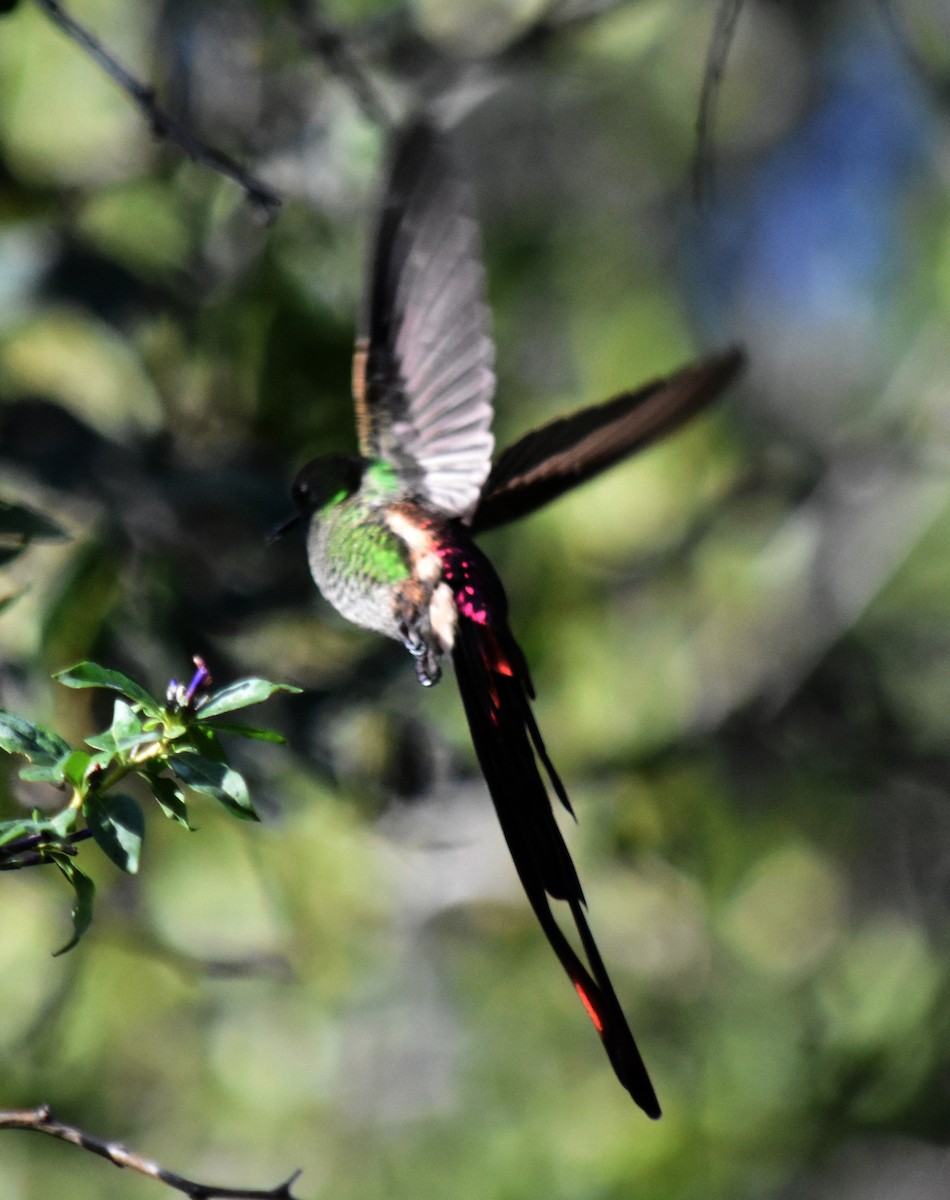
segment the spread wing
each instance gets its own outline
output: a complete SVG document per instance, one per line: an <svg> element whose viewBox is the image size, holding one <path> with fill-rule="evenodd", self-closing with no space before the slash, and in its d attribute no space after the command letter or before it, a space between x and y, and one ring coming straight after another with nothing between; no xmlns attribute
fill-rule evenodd
<svg viewBox="0 0 950 1200"><path fill-rule="evenodd" d="M414 123L397 140L376 237L361 336L354 360L354 392L361 454L391 461L408 489L448 515L459 516L473 508L488 475L494 440L491 434L494 348L489 329L479 235L465 186L454 172L442 138L428 124Z"/></svg>
<svg viewBox="0 0 950 1200"><path fill-rule="evenodd" d="M666 379L654 381L633 392L624 393L600 405L590 407L530 432L500 455L493 468L469 524L475 533L494 528L531 512L673 430L709 404L736 377L744 362L742 350L732 349L687 368Z"/></svg>

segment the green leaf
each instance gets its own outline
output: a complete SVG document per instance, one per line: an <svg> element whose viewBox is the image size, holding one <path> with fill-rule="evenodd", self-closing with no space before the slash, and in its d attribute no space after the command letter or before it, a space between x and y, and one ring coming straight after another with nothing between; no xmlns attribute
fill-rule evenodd
<svg viewBox="0 0 950 1200"><path fill-rule="evenodd" d="M67 857L56 856L55 863L75 891L75 900L71 913L73 924L73 935L67 943L54 953L54 957L64 954L75 946L91 924L95 891L93 882Z"/></svg>
<svg viewBox="0 0 950 1200"><path fill-rule="evenodd" d="M95 841L107 856L124 871L133 874L137 872L145 829L144 817L138 804L132 797L121 793L102 797L94 793L87 798L83 806L83 811Z"/></svg>
<svg viewBox="0 0 950 1200"><path fill-rule="evenodd" d="M113 720L110 730L115 738L116 743L120 745L130 740L135 740L143 731L142 723L133 710L123 699L116 699L114 706Z"/></svg>
<svg viewBox="0 0 950 1200"><path fill-rule="evenodd" d="M194 724L187 730L188 738L184 739L180 748L183 752L189 745L196 750L199 755L220 763L227 763L227 756L214 729L210 726Z"/></svg>
<svg viewBox="0 0 950 1200"><path fill-rule="evenodd" d="M112 724L107 731L86 737L86 743L96 749L116 754L121 754L140 745L156 741L156 735L152 730L143 730L143 722L132 708L123 699L115 699Z"/></svg>
<svg viewBox="0 0 950 1200"><path fill-rule="evenodd" d="M116 740L111 728L101 733L88 736L85 740L87 745L104 752L111 757L122 754L137 746L156 741L154 733L144 731L137 735L124 739L121 743Z"/></svg>
<svg viewBox="0 0 950 1200"><path fill-rule="evenodd" d="M287 684L277 684L261 678L249 678L236 682L213 694L199 712L199 719L203 720L230 711L262 702L277 692L298 693L303 689Z"/></svg>
<svg viewBox="0 0 950 1200"><path fill-rule="evenodd" d="M21 818L0 823L0 847L10 842L19 840L20 838L32 836L42 831L42 823Z"/></svg>
<svg viewBox="0 0 950 1200"><path fill-rule="evenodd" d="M107 749L91 756L85 774L85 779L90 780L95 773L107 770L113 763L117 753L114 746L111 746ZM112 737L107 732L107 734L102 735L103 739Z"/></svg>
<svg viewBox="0 0 950 1200"><path fill-rule="evenodd" d="M92 761L92 756L85 751L78 749L71 752L62 763L62 770L63 778L75 788L81 788L86 780L86 775Z"/></svg>
<svg viewBox="0 0 950 1200"><path fill-rule="evenodd" d="M56 762L71 752L71 747L55 733L6 711L0 708L0 748L12 753L21 753L35 763L49 764Z"/></svg>
<svg viewBox="0 0 950 1200"><path fill-rule="evenodd" d="M259 820L251 803L245 779L225 763L210 760L196 754L175 755L169 759L169 766L186 785L197 792L209 795L216 799L241 819Z"/></svg>
<svg viewBox="0 0 950 1200"><path fill-rule="evenodd" d="M109 755L110 758L118 753L118 748L116 744L114 736L110 729L98 734L90 735L85 738L86 744Z"/></svg>
<svg viewBox="0 0 950 1200"><path fill-rule="evenodd" d="M176 821L188 830L192 829L188 819L187 810L182 791L174 781L168 777L155 774L143 774L149 785L157 802L161 808L165 816Z"/></svg>
<svg viewBox="0 0 950 1200"><path fill-rule="evenodd" d="M59 541L68 540L68 536L60 527L34 510L21 505L0 501L0 535L21 537L28 541L33 540Z"/></svg>
<svg viewBox="0 0 950 1200"><path fill-rule="evenodd" d="M77 811L71 807L67 807L50 819L42 823L49 828L59 839L66 839L75 828L77 816Z"/></svg>
<svg viewBox="0 0 950 1200"><path fill-rule="evenodd" d="M19 773L20 778L28 782L45 782L55 785L62 783L64 778L64 765L66 756L54 763L34 764L22 768Z"/></svg>
<svg viewBox="0 0 950 1200"><path fill-rule="evenodd" d="M138 684L122 673L102 667L94 662L84 661L55 674L53 678L68 687L77 688L100 687L117 691L132 701L152 717L160 717L163 711L161 704Z"/></svg>
<svg viewBox="0 0 950 1200"><path fill-rule="evenodd" d="M144 730L142 718L123 699L115 699L112 723L108 731L85 739L87 743L97 749L116 753L126 759L128 751L145 744L154 743L157 739L155 730Z"/></svg>
<svg viewBox="0 0 950 1200"><path fill-rule="evenodd" d="M237 724L232 724L210 720L207 725L218 733L232 734L255 740L279 744L287 744L287 738L275 731Z"/></svg>

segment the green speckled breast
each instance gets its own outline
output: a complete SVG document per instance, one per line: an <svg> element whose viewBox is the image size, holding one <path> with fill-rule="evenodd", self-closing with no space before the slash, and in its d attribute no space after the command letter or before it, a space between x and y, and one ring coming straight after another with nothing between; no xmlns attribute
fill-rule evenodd
<svg viewBox="0 0 950 1200"><path fill-rule="evenodd" d="M308 535L308 553L310 566L315 582L326 599L347 619L361 626L398 640L400 636L393 616L391 595L393 586L410 576L408 549L384 524L385 506L370 506L358 495L313 515Z"/></svg>

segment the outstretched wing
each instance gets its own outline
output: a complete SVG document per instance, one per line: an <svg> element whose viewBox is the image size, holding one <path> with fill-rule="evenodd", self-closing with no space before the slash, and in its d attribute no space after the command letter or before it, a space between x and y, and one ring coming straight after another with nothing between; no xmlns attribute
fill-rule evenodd
<svg viewBox="0 0 950 1200"><path fill-rule="evenodd" d="M425 123L414 123L400 136L395 148L375 242L362 331L354 361L354 389L361 454L391 461L408 490L450 516L460 516L474 506L488 475L494 440L491 434L494 348L490 333L478 231L465 186L455 173L441 135Z"/></svg>
<svg viewBox="0 0 950 1200"><path fill-rule="evenodd" d="M622 394L602 404L587 408L529 433L500 455L491 471L469 525L475 533L494 528L529 513L679 427L708 404L735 378L745 361L741 350L734 348L685 369L666 379L653 381L636 391Z"/></svg>

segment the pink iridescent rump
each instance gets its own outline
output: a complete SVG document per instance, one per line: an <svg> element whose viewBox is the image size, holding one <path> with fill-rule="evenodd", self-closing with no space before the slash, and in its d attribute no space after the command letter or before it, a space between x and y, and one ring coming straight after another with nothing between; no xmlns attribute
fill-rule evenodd
<svg viewBox="0 0 950 1200"><path fill-rule="evenodd" d="M485 597L480 595L475 574L479 565L474 559L470 549L450 544L444 544L436 550L442 564L442 579L451 588L459 615L479 625L488 625L490 616Z"/></svg>

